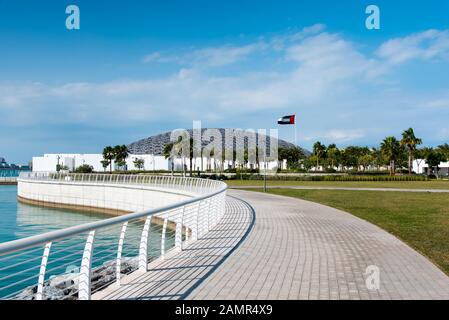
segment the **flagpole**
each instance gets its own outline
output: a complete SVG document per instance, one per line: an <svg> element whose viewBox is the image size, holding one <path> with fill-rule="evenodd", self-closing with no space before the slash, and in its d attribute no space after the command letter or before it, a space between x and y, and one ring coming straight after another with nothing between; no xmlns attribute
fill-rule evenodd
<svg viewBox="0 0 449 320"><path fill-rule="evenodd" d="M297 124L296 117L296 112L294 115L294 122L295 120L294 127L294 139L295 147L297 147L297 133L296 122Z"/></svg>

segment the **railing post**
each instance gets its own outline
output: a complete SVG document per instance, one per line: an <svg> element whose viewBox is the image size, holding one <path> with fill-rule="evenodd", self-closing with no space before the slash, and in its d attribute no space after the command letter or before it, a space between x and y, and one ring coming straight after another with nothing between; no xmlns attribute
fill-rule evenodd
<svg viewBox="0 0 449 320"><path fill-rule="evenodd" d="M165 253L165 245L166 231L168 220L168 219L166 216L164 219L162 231L161 238L161 258L164 259ZM168 216L168 213L167 214Z"/></svg>
<svg viewBox="0 0 449 320"><path fill-rule="evenodd" d="M195 221L195 226L192 231L192 240L194 241L198 239L199 237L199 219L201 207L201 201L199 201L198 204L196 212L196 218L195 216L196 223Z"/></svg>
<svg viewBox="0 0 449 320"><path fill-rule="evenodd" d="M182 209L181 218L182 219L177 219L175 230L175 248L180 251L182 251L182 235L184 219L185 210L186 206L184 205Z"/></svg>
<svg viewBox="0 0 449 320"><path fill-rule="evenodd" d="M147 216L144 227L142 232L139 250L139 259L138 263L140 272L141 271L147 271L148 269L148 239L151 221L152 216Z"/></svg>
<svg viewBox="0 0 449 320"><path fill-rule="evenodd" d="M120 285L121 275L121 262L123 246L127 228L128 224L128 222L124 222L122 226L119 240L117 253L116 268L116 281L117 285Z"/></svg>
<svg viewBox="0 0 449 320"><path fill-rule="evenodd" d="M89 232L85 246L81 264L79 279L78 300L90 300L91 294L91 268L93 249L94 240L95 234L95 229Z"/></svg>
<svg viewBox="0 0 449 320"><path fill-rule="evenodd" d="M189 242L189 229L187 225L182 225L181 228L181 235L183 230L185 234L185 238L184 242L181 243L181 250L188 246ZM192 237L192 234L191 235Z"/></svg>
<svg viewBox="0 0 449 320"><path fill-rule="evenodd" d="M211 212L212 196L210 199L209 197L208 206L208 211L206 215L206 231L208 232L210 229L210 217L212 213Z"/></svg>
<svg viewBox="0 0 449 320"><path fill-rule="evenodd" d="M46 268L51 247L52 243L53 242L47 242L45 246L42 258L39 275L38 282L38 284L36 296L36 300L42 300L43 296L43 286L45 278Z"/></svg>

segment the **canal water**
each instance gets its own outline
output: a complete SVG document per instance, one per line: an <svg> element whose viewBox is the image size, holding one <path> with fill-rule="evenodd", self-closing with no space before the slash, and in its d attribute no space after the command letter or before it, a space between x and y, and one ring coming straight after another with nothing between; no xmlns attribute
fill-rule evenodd
<svg viewBox="0 0 449 320"><path fill-rule="evenodd" d="M17 186L0 185L0 243L22 238L85 223L106 219L111 216L95 213L89 213L27 205L17 202ZM0 256L0 298L11 298L37 283L38 275L44 246L28 249L24 255L11 254L6 256ZM66 240L57 241L51 245L46 281L60 274L78 273L87 234L83 234ZM96 233L95 239L93 261L93 268L111 264L116 257L118 240L121 226L118 225L106 230ZM135 261L138 254L139 242L144 221L138 221L129 223L125 239L123 254L124 261ZM161 225L152 225L150 230L149 247L149 255L152 260L160 255ZM174 233L167 229L166 249L174 246Z"/></svg>

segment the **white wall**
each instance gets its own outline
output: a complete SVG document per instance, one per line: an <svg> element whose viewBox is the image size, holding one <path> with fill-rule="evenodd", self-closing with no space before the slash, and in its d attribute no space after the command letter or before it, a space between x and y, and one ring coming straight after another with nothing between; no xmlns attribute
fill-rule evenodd
<svg viewBox="0 0 449 320"><path fill-rule="evenodd" d="M33 157L33 172L54 172L58 163L58 156L59 158L59 164L67 166L71 172L72 171L83 164L91 165L94 169L94 171L100 172L104 171L101 162L103 158L102 154L45 154L41 157ZM130 154L126 161L128 170L137 170L133 162L137 158L144 159L144 170L169 170L169 161L162 156L144 155L136 155ZM116 168L113 160L112 166L113 170ZM105 170L109 171L109 167Z"/></svg>
<svg viewBox="0 0 449 320"><path fill-rule="evenodd" d="M103 171L103 168L101 164L101 161L103 158L101 154L45 154L41 157L33 157L32 161L33 163L33 172L52 172L56 171L56 167L58 163L61 165L67 166L69 170L73 170L78 167L84 164L90 165L94 167L94 171Z"/></svg>
<svg viewBox="0 0 449 320"><path fill-rule="evenodd" d="M134 163L135 159L143 159L144 161L144 170L169 170L169 163L167 159L164 159L166 158L162 156L144 155L129 155L129 156L126 160L128 170L139 170L135 167Z"/></svg>
<svg viewBox="0 0 449 320"><path fill-rule="evenodd" d="M58 163L58 156L59 158L59 164L67 166L71 172L78 167L84 164L92 166L96 172L102 172L104 169L101 164L103 158L102 154L64 154L45 154L41 157L33 157L33 172L54 172ZM171 161L162 156L144 155L136 155L130 154L126 161L128 171L129 170L137 170L134 164L135 158L144 159L144 170L164 170L171 171ZM183 161L180 157L174 160L174 170L179 171L183 171ZM201 168L201 158L193 159L193 170L196 171L198 167ZM271 170L278 166L278 161L272 161L268 163L268 169ZM224 161L224 169L228 169L228 167L232 167L232 161ZM207 158L203 158L203 169L206 170L207 166ZM190 163L189 159L185 159L185 165L187 166L187 170L190 170ZM212 171L214 167L214 159L210 160ZM217 162L216 167L220 169L220 163ZM115 169L114 160L111 168ZM253 168L257 167L254 163ZM109 165L106 170L107 172L109 169ZM284 159L284 167L286 162ZM261 162L261 169L263 166Z"/></svg>
<svg viewBox="0 0 449 320"><path fill-rule="evenodd" d="M417 173L417 174L421 174L424 173L424 169L429 167L428 166L425 160L421 159L415 159L413 162L413 171ZM439 168L449 168L449 162L441 162L439 166Z"/></svg>
<svg viewBox="0 0 449 320"><path fill-rule="evenodd" d="M129 211L134 212L169 205L192 197L196 194L183 191L144 186L132 185L115 185L96 183L87 183L83 184L79 183L54 181L31 181L18 179L18 196L31 200L63 204Z"/></svg>

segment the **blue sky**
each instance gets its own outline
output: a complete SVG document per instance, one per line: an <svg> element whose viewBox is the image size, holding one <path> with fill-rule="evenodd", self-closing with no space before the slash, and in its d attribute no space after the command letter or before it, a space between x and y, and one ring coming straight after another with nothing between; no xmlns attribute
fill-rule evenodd
<svg viewBox="0 0 449 320"><path fill-rule="evenodd" d="M428 146L449 142L449 1L243 1L54 1L19 1L5 0L0 2L0 154L12 162L26 163L34 155L56 152L96 153L109 144L128 143L153 134L178 128L190 128L193 120L201 120L204 127L276 128L276 118L293 112L298 115L298 143L309 149L315 140L342 146L352 144L376 146L385 135L397 135L411 125ZM81 12L81 30L70 31L65 28L65 7L70 4L78 5ZM381 30L365 29L365 9L368 4L377 4L381 11ZM292 141L292 127L281 127L279 136Z"/></svg>

